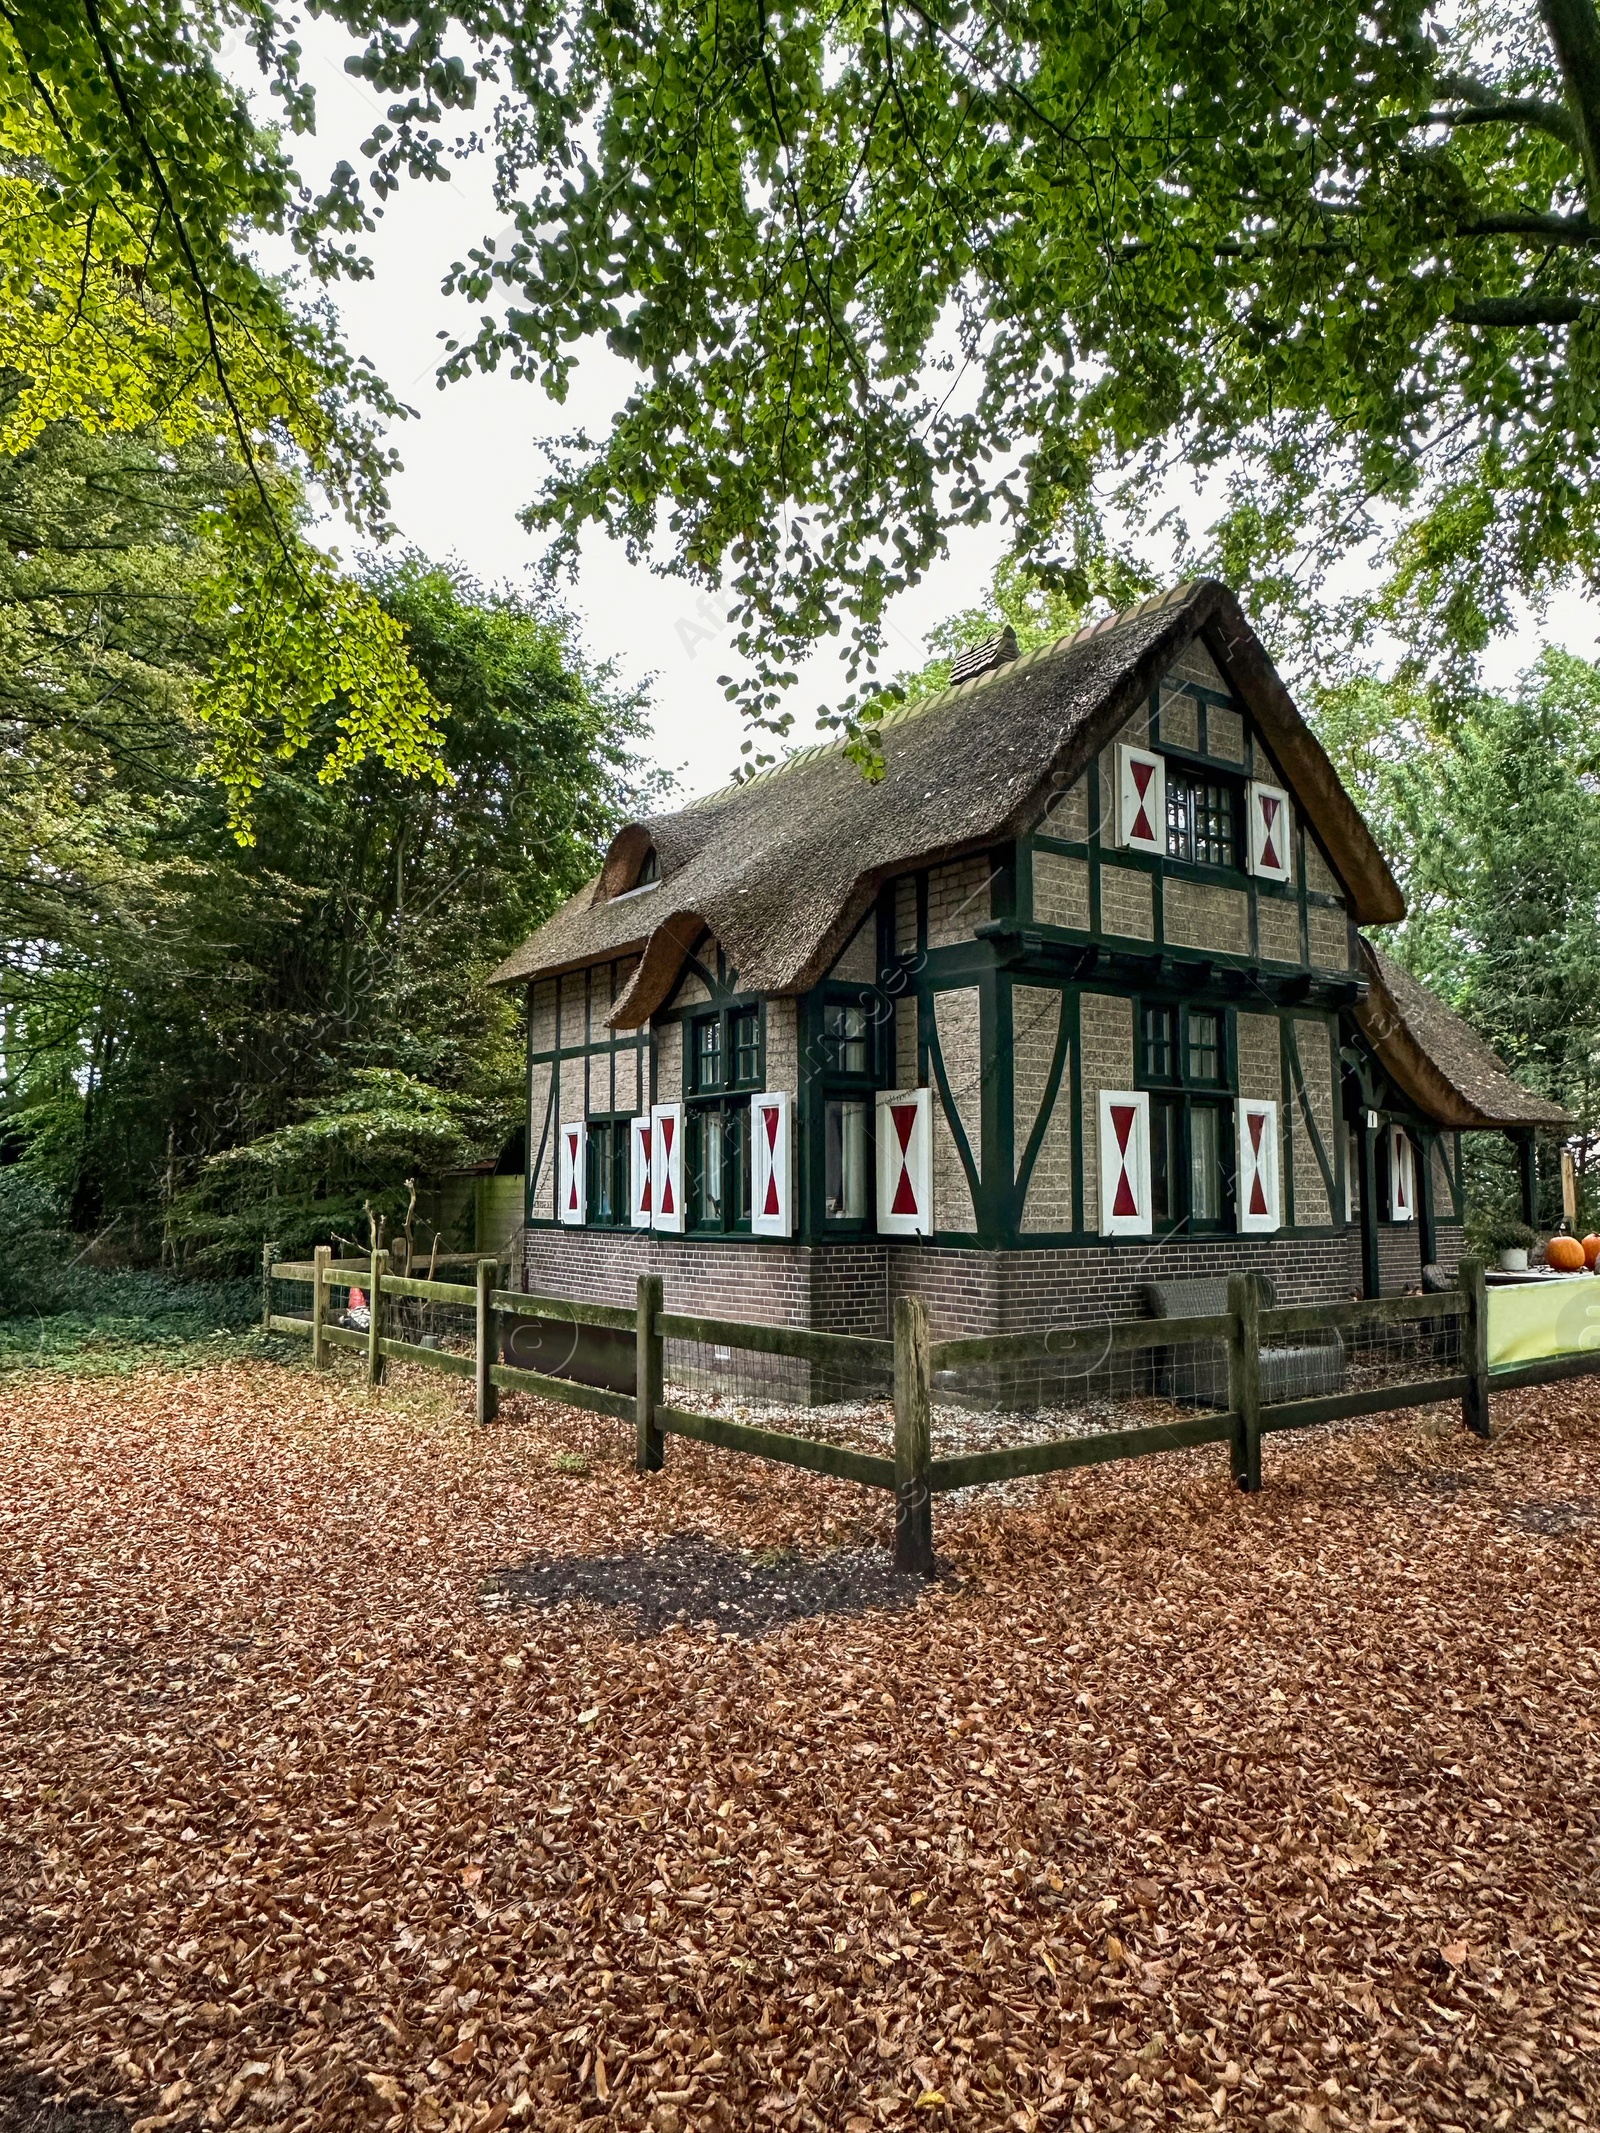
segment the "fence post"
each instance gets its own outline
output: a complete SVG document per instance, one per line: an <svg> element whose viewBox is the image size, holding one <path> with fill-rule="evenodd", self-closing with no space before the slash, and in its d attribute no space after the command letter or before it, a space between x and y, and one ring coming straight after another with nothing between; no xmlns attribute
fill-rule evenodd
<svg viewBox="0 0 1600 2133"><path fill-rule="evenodd" d="M328 1293L326 1277L331 1256L331 1247L319 1246L314 1249L313 1258L314 1273L311 1324L311 1354L313 1367L326 1368L327 1358L325 1335Z"/></svg>
<svg viewBox="0 0 1600 2133"><path fill-rule="evenodd" d="M1488 1302L1483 1263L1475 1258L1464 1258L1458 1266L1458 1283L1466 1306L1461 1319L1461 1364L1468 1381L1461 1406L1464 1426L1478 1437L1489 1439L1492 1435L1489 1399L1488 1359Z"/></svg>
<svg viewBox="0 0 1600 2133"><path fill-rule="evenodd" d="M475 1419L481 1425L491 1422L498 1413L498 1389L490 1375L498 1345L498 1316L490 1302L499 1263L492 1259L479 1259L476 1270L475 1328Z"/></svg>
<svg viewBox="0 0 1600 2133"><path fill-rule="evenodd" d="M272 1298L272 1267L279 1249L277 1242L269 1240L262 1244L262 1309L261 1326L264 1333L271 1331L270 1325Z"/></svg>
<svg viewBox="0 0 1600 2133"><path fill-rule="evenodd" d="M383 1311L383 1276L387 1269L389 1256L388 1251L374 1248L371 1254L369 1282L369 1319L367 1365L367 1379L370 1386L379 1386L385 1381L385 1360L380 1351Z"/></svg>
<svg viewBox="0 0 1600 2133"><path fill-rule="evenodd" d="M662 1399L664 1383L664 1340L656 1328L663 1304L663 1284L660 1275L640 1274L637 1284L636 1325L636 1363L637 1471L641 1473L660 1471L664 1465L664 1437L656 1422L656 1411Z"/></svg>
<svg viewBox="0 0 1600 2133"><path fill-rule="evenodd" d="M930 1337L925 1305L920 1297L904 1296L896 1299L894 1322L894 1454L896 1487L895 1568L929 1577L934 1569L930 1487L932 1378Z"/></svg>
<svg viewBox="0 0 1600 2133"><path fill-rule="evenodd" d="M1235 1415L1231 1444L1233 1477L1241 1490L1254 1493L1261 1488L1260 1417L1260 1359L1259 1292L1251 1276L1237 1273L1228 1279L1228 1309L1235 1322L1229 1345L1229 1400Z"/></svg>

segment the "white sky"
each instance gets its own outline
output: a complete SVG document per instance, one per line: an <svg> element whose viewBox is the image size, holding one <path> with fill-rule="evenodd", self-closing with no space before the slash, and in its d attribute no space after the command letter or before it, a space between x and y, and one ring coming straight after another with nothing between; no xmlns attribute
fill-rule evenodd
<svg viewBox="0 0 1600 2133"><path fill-rule="evenodd" d="M504 374L474 376L439 391L433 381L444 333L465 339L477 324L471 306L441 294L443 275L474 241L504 224L492 201L488 161L481 158L456 169L450 184L402 186L364 247L376 267L372 281L336 285L334 296L353 350L371 359L399 398L418 410L393 436L405 465L392 487L393 513L404 538L435 559L458 558L484 581L519 580L539 551L515 516L539 488L548 464L540 443L581 427L598 434L631 385L632 372L600 346L584 353L566 405L556 406L533 384ZM731 660L713 596L629 562L621 548L592 529L585 537L579 581L567 592L593 656L616 658L625 679L651 681L654 759L677 775L682 799L716 788L734 773L746 728L716 684ZM950 613L976 602L1005 546L1004 529L997 524L951 535L951 555L891 607L885 673L921 661L925 634ZM301 25L307 76L317 92L319 134L293 144L301 169L314 184L343 156L362 171L359 145L383 111L366 86L345 75L339 61L351 46L321 23ZM1542 633L1530 623L1487 656L1486 680L1504 685L1550 640L1594 657L1597 631L1594 612L1575 599L1556 604ZM815 656L790 694L796 718L793 742L809 741L815 704L845 690L830 683L831 646Z"/></svg>

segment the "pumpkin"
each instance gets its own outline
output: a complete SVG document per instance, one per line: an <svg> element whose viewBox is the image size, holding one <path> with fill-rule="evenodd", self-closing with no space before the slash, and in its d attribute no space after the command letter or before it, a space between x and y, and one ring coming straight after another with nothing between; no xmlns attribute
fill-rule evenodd
<svg viewBox="0 0 1600 2133"><path fill-rule="evenodd" d="M1570 1273L1583 1270L1588 1262L1585 1247L1575 1238L1568 1235L1557 1235L1549 1240L1545 1252L1546 1264L1557 1271Z"/></svg>
<svg viewBox="0 0 1600 2133"><path fill-rule="evenodd" d="M1600 1259L1600 1235L1591 1233L1582 1240L1586 1263L1592 1271Z"/></svg>

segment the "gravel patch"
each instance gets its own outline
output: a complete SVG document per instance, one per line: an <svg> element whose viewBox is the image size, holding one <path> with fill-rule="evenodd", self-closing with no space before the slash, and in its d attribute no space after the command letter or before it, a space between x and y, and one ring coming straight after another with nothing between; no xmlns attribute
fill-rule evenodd
<svg viewBox="0 0 1600 2133"><path fill-rule="evenodd" d="M640 1635L653 1635L680 1625L711 1626L734 1637L757 1638L784 1624L826 1615L856 1616L872 1610L913 1607L926 1581L898 1571L880 1550L849 1549L814 1558L796 1552L766 1557L748 1556L691 1533L616 1554L543 1558L496 1573L484 1589L485 1605L554 1607L578 1601L625 1612Z"/></svg>

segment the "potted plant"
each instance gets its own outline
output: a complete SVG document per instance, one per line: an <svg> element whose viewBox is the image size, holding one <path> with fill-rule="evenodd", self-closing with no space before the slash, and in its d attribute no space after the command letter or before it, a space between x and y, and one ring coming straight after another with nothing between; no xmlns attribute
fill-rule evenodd
<svg viewBox="0 0 1600 2133"><path fill-rule="evenodd" d="M1506 1218L1494 1221L1487 1228L1485 1240L1488 1248L1496 1254L1500 1270L1508 1272L1522 1272L1528 1269L1528 1253L1537 1240L1533 1229L1521 1220Z"/></svg>

